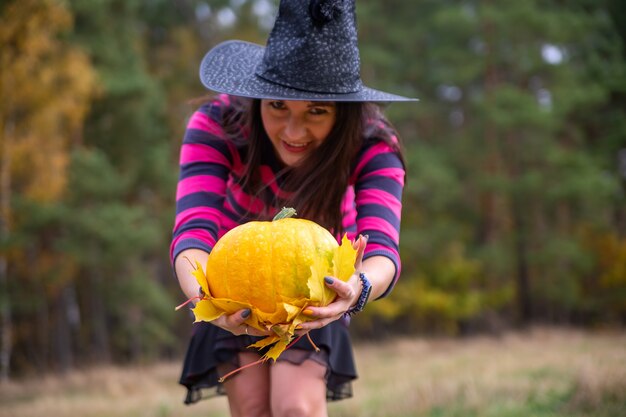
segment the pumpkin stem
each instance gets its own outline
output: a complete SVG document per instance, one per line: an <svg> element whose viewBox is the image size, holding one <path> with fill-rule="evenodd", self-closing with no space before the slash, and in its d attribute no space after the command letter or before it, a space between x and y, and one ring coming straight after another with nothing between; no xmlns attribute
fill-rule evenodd
<svg viewBox="0 0 626 417"><path fill-rule="evenodd" d="M272 221L275 221L280 220L285 218L289 218L294 216L298 214L294 208L283 207L281 211L277 214L275 216Z"/></svg>

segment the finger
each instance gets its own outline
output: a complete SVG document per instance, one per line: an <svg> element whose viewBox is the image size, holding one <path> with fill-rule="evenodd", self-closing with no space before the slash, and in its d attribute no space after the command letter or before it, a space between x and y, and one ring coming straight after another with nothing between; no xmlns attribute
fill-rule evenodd
<svg viewBox="0 0 626 417"><path fill-rule="evenodd" d="M334 290L337 295L338 299L348 299L350 300L355 297L355 291L353 286L350 281L352 281L354 276L347 282L342 281L333 277L328 276L324 278L326 286Z"/></svg>
<svg viewBox="0 0 626 417"><path fill-rule="evenodd" d="M362 262L362 260L369 236L367 235L359 235L359 238L353 243L353 247L357 252L355 259L355 269L360 270Z"/></svg>
<svg viewBox="0 0 626 417"><path fill-rule="evenodd" d="M342 317L343 313L339 315L335 315L331 317L315 320L304 322L298 326L301 328L299 329L300 334L306 334L308 331L321 328L333 322Z"/></svg>
<svg viewBox="0 0 626 417"><path fill-rule="evenodd" d="M367 244L368 235L362 235L360 234L357 239L355 239L352 243L353 249L358 250L360 250L359 249L363 243Z"/></svg>
<svg viewBox="0 0 626 417"><path fill-rule="evenodd" d="M350 307L350 303L348 299L341 299L338 301L336 301L324 307L308 307L303 311L304 315L313 321L316 320L332 318L330 319L336 319L342 316Z"/></svg>
<svg viewBox="0 0 626 417"><path fill-rule="evenodd" d="M328 276L324 277L325 285L334 290L337 296L333 302L323 307L319 307L307 306L302 313L311 318L319 319L326 318L331 318L335 320L343 315L350 307L352 300L356 297L356 293L354 280L358 279L354 274L347 283L345 282L333 277ZM316 327L306 327L309 328L318 328Z"/></svg>
<svg viewBox="0 0 626 417"><path fill-rule="evenodd" d="M243 330L245 329L243 325L245 320L249 317L251 313L251 309L243 309L225 317L225 325L232 329L235 329L239 327Z"/></svg>

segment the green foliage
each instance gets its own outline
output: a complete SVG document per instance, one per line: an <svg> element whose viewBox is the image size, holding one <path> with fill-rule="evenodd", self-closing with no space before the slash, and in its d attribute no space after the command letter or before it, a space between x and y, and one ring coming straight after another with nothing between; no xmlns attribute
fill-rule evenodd
<svg viewBox="0 0 626 417"><path fill-rule="evenodd" d="M371 304L353 323L356 332L428 331L454 333L537 319L592 324L624 321L626 314L626 182L617 169L617 154L626 142L626 41L624 2L603 0L493 2L424 0L420 2L357 0L363 79L367 85L422 99L418 104L396 104L385 109L405 141L408 175L401 232L402 277L390 297ZM0 150L3 173L10 172L9 191L1 194L10 201L10 213L1 220L11 228L0 236L0 256L8 261L8 280L3 280L1 306L9 306L14 327L12 367L16 370L66 368L85 361L138 360L183 350L190 320L170 310L181 296L166 256L173 219L178 150L186 119L205 93L197 78L197 67L206 50L222 39L237 38L262 43L268 28L255 13L255 1L31 0L0 2L2 48ZM217 15L230 7L238 19L230 26L220 24Z"/></svg>
<svg viewBox="0 0 626 417"><path fill-rule="evenodd" d="M112 343L120 352L120 357L132 360L153 360L159 358L166 349L174 349L179 342L171 330L175 320L172 310L175 300L165 287L154 280L147 271L139 270L142 266L138 264L134 268L130 268L127 274L121 280L117 280L106 287L104 296L107 301L106 305L112 326Z"/></svg>
<svg viewBox="0 0 626 417"><path fill-rule="evenodd" d="M623 105L624 71L624 41L607 11L607 3L534 1L506 4L467 1L425 2L410 6L399 3L359 2L364 79L373 85L421 97L416 107L392 105L388 110L406 143L409 179L405 194L401 250L404 261L402 277L391 299L402 308L383 308L385 323L398 322L405 328L436 329L455 332L467 322L482 322L495 311L508 321L527 320L538 317L567 321L573 317L593 321L623 317L623 311L614 304L610 314L599 297L598 271L599 253L590 251L581 231L614 229L614 237L626 234L623 222L614 221L624 216L624 185L615 167L616 153L626 143L623 107L615 104L616 96Z"/></svg>
<svg viewBox="0 0 626 417"><path fill-rule="evenodd" d="M13 367L19 372L35 367L65 369L83 361L105 361L155 356L177 349L172 332L175 280L171 277L167 253L173 214L173 196L176 178L176 164L166 117L167 93L159 79L148 71L145 28L142 12L147 3L140 1L80 1L62 2L35 0L28 2L32 9L49 7L55 12L47 17L52 23L42 29L63 23L64 35L36 36L31 44L43 52L27 54L18 46L12 54L33 58L40 55L45 58L59 49L57 61L49 60L34 67L37 71L66 70L63 59L73 60L74 71L85 71L81 66L89 62L91 72L73 76L74 83L37 83L33 77L15 96L21 101L10 100L8 109L28 120L27 138L17 146L14 191L21 191L23 184L36 183L34 191L13 199L12 210L15 221L9 240L10 271L9 292L13 300L12 317L16 331L13 340ZM97 96L91 96L89 114L76 106L88 80L98 81ZM22 13L5 29L37 27L27 21L40 15ZM171 25L182 24L182 19L170 9ZM57 125L69 127L61 140L57 139ZM51 101L48 109L42 97L63 98ZM41 333L33 344L27 335ZM55 196L39 203L45 193ZM38 100L29 105L28 97ZM64 112L70 113L66 123Z"/></svg>

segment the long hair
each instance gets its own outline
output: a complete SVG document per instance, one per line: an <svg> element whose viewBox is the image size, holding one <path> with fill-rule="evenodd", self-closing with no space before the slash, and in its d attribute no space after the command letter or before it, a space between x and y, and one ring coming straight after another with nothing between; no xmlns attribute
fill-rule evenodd
<svg viewBox="0 0 626 417"><path fill-rule="evenodd" d="M244 152L245 170L240 180L240 184L245 191L262 199L267 207L287 206L296 208L299 217L312 220L337 234L343 233L341 207L358 154L367 138L374 138L385 141L394 148L402 160L402 153L398 144L390 139L395 132L389 123L384 119L378 106L372 103L352 102L336 102L336 120L326 139L298 165L293 167L285 167L276 175L281 189L287 192L287 196L281 199L268 189L260 180L260 167L274 150L262 124L261 113L261 100L253 99L233 98L233 106L224 121L226 133L241 144L241 128L243 124L248 137L244 143Z"/></svg>

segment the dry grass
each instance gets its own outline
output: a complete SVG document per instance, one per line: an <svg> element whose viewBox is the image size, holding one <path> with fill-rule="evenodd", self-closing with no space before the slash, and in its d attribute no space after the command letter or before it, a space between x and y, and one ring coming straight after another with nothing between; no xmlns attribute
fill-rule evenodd
<svg viewBox="0 0 626 417"><path fill-rule="evenodd" d="M400 339L379 344L361 344L355 349L361 377L354 385L354 399L330 404L329 408L331 416L387 416L400 417L405 416L454 417L459 416L512 417L577 416L610 417L626 414L626 333L593 333L560 329L534 329L523 333L511 333L498 338L482 337L466 339ZM181 364L169 363L146 367L92 369L73 373L64 377L50 377L11 383L0 387L0 417L42 417L78 416L85 417L124 416L202 416L207 417L228 416L224 397L189 406L182 405L184 391L176 382Z"/></svg>
<svg viewBox="0 0 626 417"><path fill-rule="evenodd" d="M622 407L626 417L626 333L585 333L571 330L535 329L524 333L512 333L496 339L483 337L466 340L401 340L381 346L362 346L358 352L358 364L371 364L366 368L362 365L363 378L356 386L357 397L351 408L340 409L337 415L345 416L561 416L613 416L613 410Z"/></svg>

